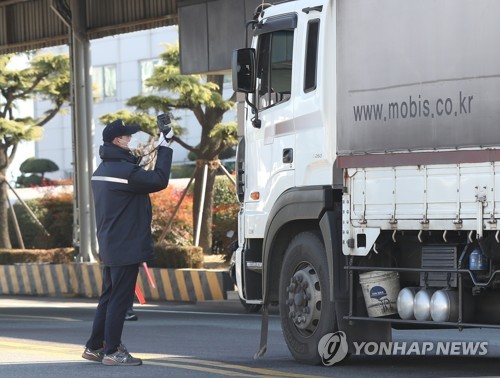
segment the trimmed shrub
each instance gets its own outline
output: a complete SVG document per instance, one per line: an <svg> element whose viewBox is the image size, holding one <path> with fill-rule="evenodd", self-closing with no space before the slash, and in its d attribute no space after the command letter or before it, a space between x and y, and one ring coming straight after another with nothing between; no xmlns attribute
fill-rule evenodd
<svg viewBox="0 0 500 378"><path fill-rule="evenodd" d="M62 193L62 194L46 196L41 199L40 204L46 211L44 219L42 223L50 234L50 240L52 248L73 246L73 195L69 193Z"/></svg>
<svg viewBox="0 0 500 378"><path fill-rule="evenodd" d="M75 255L76 253L74 248L59 248L55 249L40 249L42 250L32 249L28 250L24 249L0 249L0 265L8 265L18 263L49 263L60 264L74 262Z"/></svg>
<svg viewBox="0 0 500 378"><path fill-rule="evenodd" d="M32 157L25 160L20 166L19 170L23 173L37 173L44 177L45 173L50 172L54 172L60 170L56 163L55 164L52 160Z"/></svg>
<svg viewBox="0 0 500 378"><path fill-rule="evenodd" d="M50 248L49 236L46 235L41 227L37 224L23 205L17 202L14 206L16 216L22 236L25 248L28 249L39 249ZM33 199L25 201L26 204L41 223L44 224L43 220L47 210L43 208L39 199ZM13 247L20 248L16 235L14 231L14 226L11 218L9 216L9 231L10 237Z"/></svg>
<svg viewBox="0 0 500 378"><path fill-rule="evenodd" d="M147 266L161 268L170 268L174 269L183 268L201 268L203 264L204 258L202 247L172 245L164 241L161 242L156 244L154 248L156 257L156 259L149 261Z"/></svg>
<svg viewBox="0 0 500 378"><path fill-rule="evenodd" d="M14 208L24 242L25 248L35 248L39 249L50 248L60 248L72 246L73 232L73 198L71 193L53 194L50 193L41 198L25 201L27 205L39 220L50 235L46 235L43 229L34 220L23 205L19 203L14 204ZM9 218L9 228L10 238L14 246L20 247L18 244L13 225Z"/></svg>
<svg viewBox="0 0 500 378"><path fill-rule="evenodd" d="M42 186L42 180L43 180L41 176L37 174L32 174L28 176L25 176L24 174L19 176L18 177L16 181L16 186L19 187L23 187L25 188L37 186Z"/></svg>

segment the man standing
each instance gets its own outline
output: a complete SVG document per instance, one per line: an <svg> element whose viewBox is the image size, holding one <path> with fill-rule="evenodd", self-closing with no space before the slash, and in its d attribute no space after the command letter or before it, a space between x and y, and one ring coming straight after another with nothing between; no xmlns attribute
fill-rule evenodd
<svg viewBox="0 0 500 378"><path fill-rule="evenodd" d="M133 134L140 130L138 125L128 126L121 120L116 120L105 127L103 131L103 144L99 151L102 162L92 176L92 186L96 217L97 235L103 268L103 283L102 292L95 315L91 334L82 357L89 360L100 362L106 365L134 366L143 364L141 359L132 357L121 342L121 338L126 312L133 300L140 263L153 259L153 242L151 233L152 210L149 194L165 189L168 184L172 159L172 149L166 146L173 134L171 130L160 135L155 170L147 171L138 165L138 159L132 155L128 146Z"/></svg>

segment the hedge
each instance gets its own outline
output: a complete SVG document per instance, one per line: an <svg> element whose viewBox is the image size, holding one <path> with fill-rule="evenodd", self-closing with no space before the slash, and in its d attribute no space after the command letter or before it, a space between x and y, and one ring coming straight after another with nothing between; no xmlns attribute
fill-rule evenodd
<svg viewBox="0 0 500 378"><path fill-rule="evenodd" d="M0 265L9 265L17 263L49 263L60 264L74 262L75 254L75 248L57 248L55 249L0 249Z"/></svg>
<svg viewBox="0 0 500 378"><path fill-rule="evenodd" d="M50 235L46 234L41 226L36 223L22 204L18 203L14 204L14 208L22 235L25 249L38 249L65 248L73 245L73 199L72 194L68 193L54 195L47 195L39 199L26 200L25 202ZM13 247L21 247L18 243L11 218L9 216L9 229L10 239Z"/></svg>
<svg viewBox="0 0 500 378"><path fill-rule="evenodd" d="M203 266L204 256L201 247L170 245L164 242L155 245L155 251L156 259L149 261L148 264L151 267L176 269L181 268L200 268ZM58 248L54 249L0 249L0 265L10 265L18 263L48 263L61 264L74 262L76 253L74 248Z"/></svg>
<svg viewBox="0 0 500 378"><path fill-rule="evenodd" d="M189 246L169 245L166 241L162 241L154 246L156 258L148 262L148 266L152 267L177 269L182 268L202 268L204 259L203 251L201 247Z"/></svg>

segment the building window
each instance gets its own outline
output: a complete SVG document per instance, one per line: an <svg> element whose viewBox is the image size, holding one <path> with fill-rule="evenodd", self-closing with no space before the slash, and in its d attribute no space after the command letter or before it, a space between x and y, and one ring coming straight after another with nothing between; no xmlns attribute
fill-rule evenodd
<svg viewBox="0 0 500 378"><path fill-rule="evenodd" d="M146 85L146 81L153 75L155 67L160 64L160 60L158 59L149 59L151 60L146 60L140 61L140 67L141 89L141 93L144 94L149 94L153 92L153 88Z"/></svg>
<svg viewBox="0 0 500 378"><path fill-rule="evenodd" d="M228 75L224 75L223 84L224 89L228 88L232 88L232 75L230 74Z"/></svg>
<svg viewBox="0 0 500 378"><path fill-rule="evenodd" d="M116 89L117 85L116 72L116 65L106 65L104 66L93 67L93 74L94 92L99 99L103 99L112 97L116 97Z"/></svg>

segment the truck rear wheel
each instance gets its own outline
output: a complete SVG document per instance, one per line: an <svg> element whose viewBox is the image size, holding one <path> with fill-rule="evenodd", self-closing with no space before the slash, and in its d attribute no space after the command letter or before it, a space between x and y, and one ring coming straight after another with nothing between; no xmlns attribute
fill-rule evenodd
<svg viewBox="0 0 500 378"><path fill-rule="evenodd" d="M297 235L290 243L286 250L280 278L279 297L279 304L282 328L285 340L290 351L297 361L309 364L318 364L322 361L317 350L319 341L326 333L335 332L336 327L334 303L329 300L330 292L330 285L328 275L328 265L324 246L320 236L311 232L304 232Z"/></svg>

